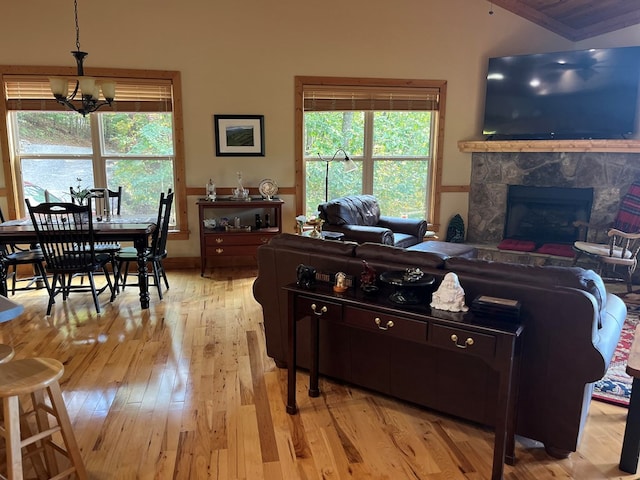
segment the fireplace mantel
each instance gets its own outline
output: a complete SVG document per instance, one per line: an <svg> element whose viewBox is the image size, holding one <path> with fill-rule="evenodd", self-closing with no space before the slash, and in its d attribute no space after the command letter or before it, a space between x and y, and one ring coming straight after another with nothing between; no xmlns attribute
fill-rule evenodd
<svg viewBox="0 0 640 480"><path fill-rule="evenodd" d="M497 153L504 152L606 152L629 153L640 153L640 139L629 139L625 140L494 140L458 141L458 147L461 152L493 152Z"/></svg>

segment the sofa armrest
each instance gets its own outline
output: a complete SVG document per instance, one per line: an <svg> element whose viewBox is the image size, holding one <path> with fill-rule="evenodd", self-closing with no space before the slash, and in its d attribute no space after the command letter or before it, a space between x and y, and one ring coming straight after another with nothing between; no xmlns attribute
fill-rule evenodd
<svg viewBox="0 0 640 480"><path fill-rule="evenodd" d="M422 241L422 239L425 235L428 229L428 223L423 219L411 219L398 217L384 216L380 216L377 226L388 228L394 232L401 233L414 236L418 238L418 241Z"/></svg>
<svg viewBox="0 0 640 480"><path fill-rule="evenodd" d="M394 245L394 237L393 233L390 229L376 226L346 225L329 225L325 224L322 230L343 233L344 235L343 240L348 241L353 241L359 243L370 242L390 245Z"/></svg>

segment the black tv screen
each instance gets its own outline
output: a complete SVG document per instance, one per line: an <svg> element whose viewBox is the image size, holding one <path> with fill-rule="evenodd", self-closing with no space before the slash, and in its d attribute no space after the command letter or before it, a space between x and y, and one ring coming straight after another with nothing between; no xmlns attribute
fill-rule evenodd
<svg viewBox="0 0 640 480"><path fill-rule="evenodd" d="M638 92L640 81L640 46L603 49L595 49L490 58L488 62L483 133L490 139L615 139L627 138L634 133L638 103Z"/></svg>

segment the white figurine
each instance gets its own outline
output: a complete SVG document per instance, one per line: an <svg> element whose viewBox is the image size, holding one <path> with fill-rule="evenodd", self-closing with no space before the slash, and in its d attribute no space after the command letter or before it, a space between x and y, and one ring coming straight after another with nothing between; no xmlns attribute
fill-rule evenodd
<svg viewBox="0 0 640 480"><path fill-rule="evenodd" d="M433 293L432 298L431 307L436 309L454 312L464 312L468 311L468 307L465 304L465 293L459 282L457 275L453 272L449 272L445 276L437 291Z"/></svg>
<svg viewBox="0 0 640 480"><path fill-rule="evenodd" d="M237 180L238 186L234 191L234 197L240 199L247 199L249 195L249 191L243 187L243 183L242 174L241 172L237 172Z"/></svg>
<svg viewBox="0 0 640 480"><path fill-rule="evenodd" d="M207 197L206 195L207 200L214 201L215 201L216 197L216 186L212 179L209 179L209 182L205 185Z"/></svg>

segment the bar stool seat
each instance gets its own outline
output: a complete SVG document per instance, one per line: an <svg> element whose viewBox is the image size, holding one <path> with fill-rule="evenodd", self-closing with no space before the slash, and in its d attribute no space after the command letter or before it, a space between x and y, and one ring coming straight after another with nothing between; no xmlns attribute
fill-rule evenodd
<svg viewBox="0 0 640 480"><path fill-rule="evenodd" d="M0 344L0 364L5 363L9 361L14 357L15 353L14 349L10 346L6 344Z"/></svg>
<svg viewBox="0 0 640 480"><path fill-rule="evenodd" d="M58 360L46 358L18 359L7 363L0 364L0 398L3 402L4 425L0 429L0 435L6 440L7 470L7 478L14 480L24 479L22 448L26 449L25 457L44 454L44 462L48 478L65 478L74 473L79 480L87 479L87 475L64 402L58 381L64 372L64 367ZM27 417L35 416L37 431L23 428L26 438L21 439L21 424L26 425ZM66 457L70 465L61 470L59 464L60 457ZM21 395L29 395L31 402L30 409L25 408L29 402L20 403ZM52 436L59 432L65 445L57 444ZM34 462L34 469L43 462L38 457ZM45 402L45 392L49 398L50 406ZM55 420L54 424L49 423L52 416ZM37 448L31 446L35 444Z"/></svg>

